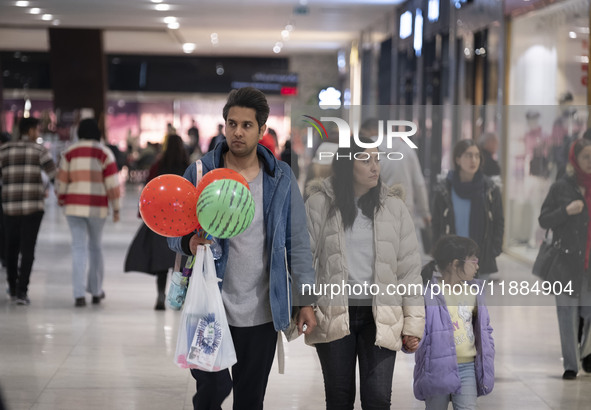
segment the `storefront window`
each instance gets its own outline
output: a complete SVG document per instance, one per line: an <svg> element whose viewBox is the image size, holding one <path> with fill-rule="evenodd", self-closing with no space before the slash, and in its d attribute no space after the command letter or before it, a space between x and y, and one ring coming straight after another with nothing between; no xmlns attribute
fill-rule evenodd
<svg viewBox="0 0 591 410"><path fill-rule="evenodd" d="M539 226L537 221L543 201L552 183L564 173L569 147L573 140L581 138L587 126L589 111L587 105L587 67L589 56L589 0L574 0L559 3L514 19L512 24L509 81L509 106L507 112L507 128L506 219L506 247L508 252L533 262L545 233Z"/></svg>

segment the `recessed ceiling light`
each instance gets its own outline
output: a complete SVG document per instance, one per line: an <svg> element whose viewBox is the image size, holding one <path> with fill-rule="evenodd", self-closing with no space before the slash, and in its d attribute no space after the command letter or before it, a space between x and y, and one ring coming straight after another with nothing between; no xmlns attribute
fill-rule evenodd
<svg viewBox="0 0 591 410"><path fill-rule="evenodd" d="M18 7L28 7L29 5L29 1L18 1L14 4Z"/></svg>
<svg viewBox="0 0 591 410"><path fill-rule="evenodd" d="M53 16L50 14L45 14L42 16L42 20L47 21L48 21L52 20Z"/></svg>
<svg viewBox="0 0 591 410"><path fill-rule="evenodd" d="M31 8L29 12L31 13L29 14L33 14L35 15L40 14L41 10L38 8Z"/></svg>
<svg viewBox="0 0 591 410"><path fill-rule="evenodd" d="M569 38L574 39L578 38L577 37L577 35L574 31L570 31L569 34Z"/></svg>
<svg viewBox="0 0 591 410"><path fill-rule="evenodd" d="M155 7L156 10L161 11L166 11L170 10L170 5L163 3L161 4L157 4Z"/></svg>
<svg viewBox="0 0 591 410"><path fill-rule="evenodd" d="M182 46L184 52L187 53L191 53L195 50L196 46L195 43L184 43Z"/></svg>
<svg viewBox="0 0 591 410"><path fill-rule="evenodd" d="M168 16L163 19L163 21L168 24L178 21L177 20L177 18L173 16Z"/></svg>
<svg viewBox="0 0 591 410"><path fill-rule="evenodd" d="M180 28L180 24L179 23L175 21L175 22L168 23L167 27L170 29L171 29L175 30Z"/></svg>
<svg viewBox="0 0 591 410"><path fill-rule="evenodd" d="M52 25L57 26L61 24L61 21L58 19L52 21Z"/></svg>
<svg viewBox="0 0 591 410"><path fill-rule="evenodd" d="M163 0L151 0L152 3L162 3Z"/></svg>
<svg viewBox="0 0 591 410"><path fill-rule="evenodd" d="M273 52L277 54L281 52L281 47L280 47L276 45L273 48Z"/></svg>

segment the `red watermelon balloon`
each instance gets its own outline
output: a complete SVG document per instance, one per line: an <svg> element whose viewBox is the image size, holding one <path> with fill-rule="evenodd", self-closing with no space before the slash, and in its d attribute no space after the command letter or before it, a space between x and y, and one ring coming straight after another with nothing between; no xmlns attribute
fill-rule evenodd
<svg viewBox="0 0 591 410"><path fill-rule="evenodd" d="M202 191L211 183L218 180L227 179L231 179L236 181L240 183L250 190L248 183L244 177L239 173L231 169L227 168L216 168L206 173L198 184L197 187L197 199Z"/></svg>
<svg viewBox="0 0 591 410"><path fill-rule="evenodd" d="M149 228L159 235L170 237L182 236L194 231L199 224L196 213L197 195L195 186L186 179L178 175L170 174L164 174L153 179L145 186L140 195L139 209L143 220Z"/></svg>

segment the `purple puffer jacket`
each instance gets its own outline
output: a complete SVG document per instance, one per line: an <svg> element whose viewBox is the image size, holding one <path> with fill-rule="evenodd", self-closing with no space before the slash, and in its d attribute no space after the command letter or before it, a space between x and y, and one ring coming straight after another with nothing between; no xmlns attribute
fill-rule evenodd
<svg viewBox="0 0 591 410"><path fill-rule="evenodd" d="M451 320L443 295L432 295L432 286L438 282L434 277L425 292L425 313L426 319L425 334L415 355L414 382L414 393L416 398L420 400L437 395L460 393L461 388ZM478 312L474 319L475 344L477 352L475 359L475 371L478 396L489 394L492 390L494 385L494 342L488 313L483 296L477 295ZM480 280L471 280L468 284L476 284L480 288L485 284Z"/></svg>

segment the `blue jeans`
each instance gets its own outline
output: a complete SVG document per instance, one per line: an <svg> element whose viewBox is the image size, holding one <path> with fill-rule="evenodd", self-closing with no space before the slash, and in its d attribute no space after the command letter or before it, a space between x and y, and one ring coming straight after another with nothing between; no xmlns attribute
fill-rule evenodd
<svg viewBox="0 0 591 410"><path fill-rule="evenodd" d="M350 334L341 339L327 343L320 343L315 345L321 364L324 379L327 410L352 410L354 406L356 391L355 379L356 361L359 360L360 387L360 397L363 410L373 410L390 409L391 403L392 383L396 352L375 345L376 327L374 320L371 306L349 306Z"/></svg>
<svg viewBox="0 0 591 410"><path fill-rule="evenodd" d="M80 217L67 215L66 217L72 236L72 269L73 291L74 298L83 298L86 290L94 296L101 296L104 273L104 263L101 245L103 228L105 223L106 218L90 217ZM86 276L87 269L88 264L88 276Z"/></svg>
<svg viewBox="0 0 591 410"><path fill-rule="evenodd" d="M447 410L450 399L454 410L469 410L476 409L477 391L474 362L470 362L468 363L462 363L458 364L459 375L461 382L461 390L459 394L448 394L429 397L425 400L426 410Z"/></svg>

